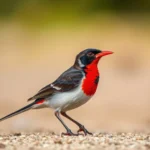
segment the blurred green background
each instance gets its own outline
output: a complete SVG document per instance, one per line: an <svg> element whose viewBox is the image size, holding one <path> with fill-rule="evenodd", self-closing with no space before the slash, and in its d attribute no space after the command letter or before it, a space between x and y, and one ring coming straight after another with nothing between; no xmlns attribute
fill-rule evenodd
<svg viewBox="0 0 150 150"><path fill-rule="evenodd" d="M100 83L96 94L89 103L79 108L70 112L71 115L79 120L89 128L94 131L101 130L119 130L117 131L149 130L150 122L150 96L149 92L150 86L150 0L128 0L124 1L118 0L82 0L78 1L62 0L0 0L0 90L0 115L1 117L27 104L26 100L37 92L41 88L54 80L66 69L74 62L75 55L85 48L97 48L103 50L109 50L114 51L114 54L101 60L99 66L101 74ZM56 131L63 131L63 127L58 122L55 118L52 110L46 109L44 110L36 110L25 113L1 123L0 130L10 131L19 130L24 131L46 129ZM76 127L71 124L70 125L74 129Z"/></svg>
<svg viewBox="0 0 150 150"><path fill-rule="evenodd" d="M109 17L114 16L118 17L122 17L124 16L127 18L138 20L139 18L144 19L149 16L150 10L150 4L149 0L128 0L124 1L118 0L82 0L78 1L62 0L28 0L1 0L0 3L0 18L3 20L13 20L17 21L22 24L31 26L35 28L40 26L42 27L47 26L45 27L52 26L58 26L57 23L65 25L70 24L80 24L93 18L98 18L100 23L101 20L100 17L105 17L106 14ZM148 22L148 17L147 20Z"/></svg>

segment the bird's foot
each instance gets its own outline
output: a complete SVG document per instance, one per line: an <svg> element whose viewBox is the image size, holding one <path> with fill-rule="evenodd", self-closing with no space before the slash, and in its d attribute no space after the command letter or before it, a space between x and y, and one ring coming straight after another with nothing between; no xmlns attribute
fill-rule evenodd
<svg viewBox="0 0 150 150"><path fill-rule="evenodd" d="M71 131L72 130L67 130L67 132L66 133L62 133L61 136L76 136L83 135L78 133L76 134Z"/></svg>
<svg viewBox="0 0 150 150"><path fill-rule="evenodd" d="M76 132L80 133L78 132L84 132L85 135L89 134L90 135L94 135L92 133L87 130L84 126L80 126L79 130Z"/></svg>

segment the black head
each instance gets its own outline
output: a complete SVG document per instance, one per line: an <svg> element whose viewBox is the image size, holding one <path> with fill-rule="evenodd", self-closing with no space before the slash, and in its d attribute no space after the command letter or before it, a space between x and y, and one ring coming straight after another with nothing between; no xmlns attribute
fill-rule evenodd
<svg viewBox="0 0 150 150"><path fill-rule="evenodd" d="M97 60L97 64L98 62L101 57L105 55L112 54L112 52L108 51L102 51L97 49L89 48L90 49L86 49L81 52L76 56L76 60L74 65L79 67L82 68L90 64L95 60Z"/></svg>

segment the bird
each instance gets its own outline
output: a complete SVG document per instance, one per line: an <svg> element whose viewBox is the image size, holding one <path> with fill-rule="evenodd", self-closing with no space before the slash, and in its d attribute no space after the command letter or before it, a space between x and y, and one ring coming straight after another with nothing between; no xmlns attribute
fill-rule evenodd
<svg viewBox="0 0 150 150"><path fill-rule="evenodd" d="M87 130L83 125L69 116L66 112L79 107L89 101L94 94L95 94L99 82L100 76L98 68L98 63L100 59L104 56L111 54L113 54L113 52L109 51L104 51L94 48L89 48L82 51L76 56L74 64L68 69L59 76L55 81L50 84L49 84L40 90L35 95L28 99L28 101L32 101L31 103L20 109L0 119L0 121L7 119L24 112L32 109L51 108L54 110L54 113L56 117L62 124L66 130L66 132L61 134L63 135L70 136L78 136L82 132L86 135L92 135L92 133ZM61 117L61 114L64 118L65 117L74 123L80 128L78 129L77 133L73 133L71 129L65 124Z"/></svg>

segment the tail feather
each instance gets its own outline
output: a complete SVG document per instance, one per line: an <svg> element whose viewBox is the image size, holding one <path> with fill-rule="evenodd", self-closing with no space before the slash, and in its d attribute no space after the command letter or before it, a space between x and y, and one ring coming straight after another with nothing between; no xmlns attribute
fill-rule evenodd
<svg viewBox="0 0 150 150"><path fill-rule="evenodd" d="M34 102L30 104L12 113L0 119L0 121L2 121L6 119L10 118L14 116L24 112L30 110L35 103L36 102Z"/></svg>

